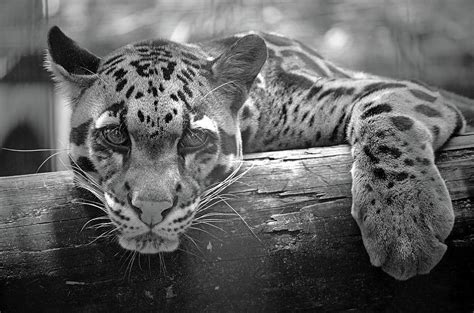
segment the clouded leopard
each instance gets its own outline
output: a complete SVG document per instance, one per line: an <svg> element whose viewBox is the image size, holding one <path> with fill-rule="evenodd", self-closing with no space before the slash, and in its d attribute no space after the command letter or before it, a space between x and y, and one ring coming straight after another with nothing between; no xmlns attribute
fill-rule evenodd
<svg viewBox="0 0 474 313"><path fill-rule="evenodd" d="M72 111L70 151L73 162L90 174L103 193L106 211L117 229L118 241L123 248L144 253L154 253L177 250L180 237L192 221L203 191L211 184L222 180L235 168L243 153L350 143L354 163L352 169L352 215L360 228L364 244L372 263L399 280L428 272L439 262L446 250L445 239L453 227L454 215L447 188L434 162L434 152L452 136L465 128L465 119L446 94L415 82L389 79L343 69L326 60L312 49L295 40L267 33L247 33L210 41L186 44L163 40L142 41L127 45L101 59L80 47L57 27L52 27L48 36L47 66L70 100Z"/></svg>

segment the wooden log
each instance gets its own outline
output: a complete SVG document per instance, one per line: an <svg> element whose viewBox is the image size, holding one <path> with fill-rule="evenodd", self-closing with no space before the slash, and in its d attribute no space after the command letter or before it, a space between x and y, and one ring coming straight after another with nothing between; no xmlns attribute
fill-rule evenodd
<svg viewBox="0 0 474 313"><path fill-rule="evenodd" d="M393 312L473 312L474 301L474 133L454 138L437 156L437 163L451 193L456 216L455 228L447 240L448 250L443 259L430 274L416 277L404 282L397 281L371 265L363 246L358 228L351 215L350 173L351 159L348 146L340 146L254 154L246 156L242 171L250 171L225 192L235 195L228 203L241 215L245 223L223 202L212 207L215 212L229 213L213 225L200 225L201 230L191 229L178 252L157 256L132 255L119 248L113 239L94 240L102 231L81 227L100 210L76 203L91 197L75 188L70 171L0 178L0 312L87 312L122 311L197 312L312 311Z"/></svg>

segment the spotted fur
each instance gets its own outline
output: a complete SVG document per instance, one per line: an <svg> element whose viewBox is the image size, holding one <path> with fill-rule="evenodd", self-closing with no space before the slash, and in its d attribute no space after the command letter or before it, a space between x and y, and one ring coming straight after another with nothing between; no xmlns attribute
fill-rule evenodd
<svg viewBox="0 0 474 313"><path fill-rule="evenodd" d="M54 26L49 33L49 67L71 100L73 111L70 141L73 160L93 175L103 190L109 217L119 229L119 243L126 249L149 253L175 250L179 244L179 238L192 221L202 193L211 184L220 181L236 167L244 152L250 152L300 148L345 143L352 144L353 207L352 213L359 226L372 263L398 279L406 279L417 274L429 272L445 253L446 246L443 242L452 229L454 218L449 194L435 164L433 151L440 147L454 134L464 130L465 121L453 102L438 91L415 82L389 79L343 69L324 59L315 51L299 42L273 34L249 33L211 41L192 44L180 44L165 40L143 41L125 46L100 59L78 46Z"/></svg>

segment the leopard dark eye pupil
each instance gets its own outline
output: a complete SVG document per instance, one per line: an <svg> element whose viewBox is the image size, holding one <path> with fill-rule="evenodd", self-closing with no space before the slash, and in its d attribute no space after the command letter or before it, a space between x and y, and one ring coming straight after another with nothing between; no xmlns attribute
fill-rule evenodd
<svg viewBox="0 0 474 313"><path fill-rule="evenodd" d="M206 134L202 133L200 133L190 132L183 137L182 142L183 145L189 147L198 147L202 145L206 142L207 136Z"/></svg>
<svg viewBox="0 0 474 313"><path fill-rule="evenodd" d="M113 144L121 144L125 142L126 138L124 133L123 130L116 128L105 131L107 132L106 133L106 138Z"/></svg>

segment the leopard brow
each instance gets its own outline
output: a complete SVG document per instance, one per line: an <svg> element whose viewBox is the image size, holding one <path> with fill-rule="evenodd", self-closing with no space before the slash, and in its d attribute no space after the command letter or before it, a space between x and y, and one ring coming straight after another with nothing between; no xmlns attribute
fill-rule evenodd
<svg viewBox="0 0 474 313"><path fill-rule="evenodd" d="M102 113L96 121L94 126L95 126L96 129L99 129L107 126L114 125L120 125L120 118L117 116L111 116L111 111L104 111L106 112Z"/></svg>
<svg viewBox="0 0 474 313"><path fill-rule="evenodd" d="M213 121L207 115L203 115L203 118L200 119L196 121L191 121L190 124L190 128L194 129L196 128L208 130L213 132L217 132L218 131L217 127Z"/></svg>

